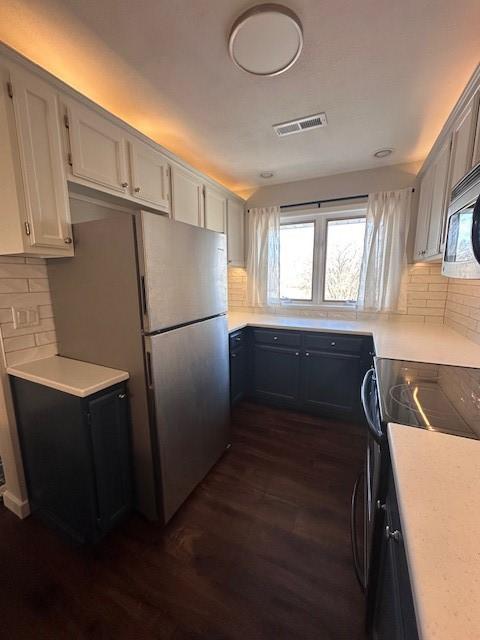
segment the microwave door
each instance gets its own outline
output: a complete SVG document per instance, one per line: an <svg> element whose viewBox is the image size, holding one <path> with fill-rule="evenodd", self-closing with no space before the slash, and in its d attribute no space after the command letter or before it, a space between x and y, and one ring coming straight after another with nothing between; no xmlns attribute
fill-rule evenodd
<svg viewBox="0 0 480 640"><path fill-rule="evenodd" d="M459 210L453 212L449 217L446 243L444 253L442 269L443 275L454 278L463 278L467 279L480 278L480 265L474 251L474 244L477 248L477 254L480 255L480 207L477 201L466 206Z"/></svg>

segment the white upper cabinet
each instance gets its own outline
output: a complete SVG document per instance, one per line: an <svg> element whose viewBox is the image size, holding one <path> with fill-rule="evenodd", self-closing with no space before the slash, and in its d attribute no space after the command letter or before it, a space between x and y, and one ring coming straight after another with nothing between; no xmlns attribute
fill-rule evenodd
<svg viewBox="0 0 480 640"><path fill-rule="evenodd" d="M122 128L113 124L93 110L71 100L67 102L72 175L121 193L126 193L129 185L127 175L126 135Z"/></svg>
<svg viewBox="0 0 480 640"><path fill-rule="evenodd" d="M426 254L429 231L430 216L431 210L433 190L433 184L435 172L434 166L430 166L424 175L421 181L417 218L414 255L414 260L421 260L425 258Z"/></svg>
<svg viewBox="0 0 480 640"><path fill-rule="evenodd" d="M479 104L480 90L474 95L453 125L452 152L451 170L450 189L469 171L472 166L475 135L477 127L478 108Z"/></svg>
<svg viewBox="0 0 480 640"><path fill-rule="evenodd" d="M245 219L244 204L240 201L229 198L227 204L227 242L228 264L232 266L241 267L245 267L245 241L244 237L245 229Z"/></svg>
<svg viewBox="0 0 480 640"><path fill-rule="evenodd" d="M423 176L420 187L420 194L417 218L417 225L415 251L414 259L419 260L430 258L439 255L442 248L448 198L449 192L448 188L451 151L451 140L449 137L439 150L435 158Z"/></svg>
<svg viewBox="0 0 480 640"><path fill-rule="evenodd" d="M205 227L210 230L222 233L226 233L227 215L227 199L224 194L209 186L205 187Z"/></svg>
<svg viewBox="0 0 480 640"><path fill-rule="evenodd" d="M204 185L201 179L195 174L183 168L173 165L171 169L172 203L172 216L175 220L198 226L203 226L204 222Z"/></svg>
<svg viewBox="0 0 480 640"><path fill-rule="evenodd" d="M129 143L131 175L131 193L133 197L160 208L166 212L170 212L170 186L169 165L167 159L159 152L144 142L131 140Z"/></svg>
<svg viewBox="0 0 480 640"><path fill-rule="evenodd" d="M15 66L11 72L11 91L14 109L20 167L22 175L25 213L23 228L25 234L24 243L24 252L39 255L73 255L73 246L70 219L68 195L62 152L59 109L56 91L45 82Z"/></svg>

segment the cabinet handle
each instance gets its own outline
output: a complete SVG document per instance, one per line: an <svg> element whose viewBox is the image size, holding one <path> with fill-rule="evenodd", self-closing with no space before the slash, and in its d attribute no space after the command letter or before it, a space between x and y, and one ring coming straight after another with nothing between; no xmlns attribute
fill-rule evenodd
<svg viewBox="0 0 480 640"><path fill-rule="evenodd" d="M398 543L401 539L401 534L399 530L396 530L392 531L388 524L385 528L385 533L387 540L392 540Z"/></svg>
<svg viewBox="0 0 480 640"><path fill-rule="evenodd" d="M134 187L134 192L138 193L141 190L140 187L136 187L135 189Z"/></svg>
<svg viewBox="0 0 480 640"><path fill-rule="evenodd" d="M119 395L118 393L118 399L122 400L126 398L127 396L128 395L124 393L120 393Z"/></svg>
<svg viewBox="0 0 480 640"><path fill-rule="evenodd" d="M127 188L128 186L128 182L122 182L121 185L123 188Z"/></svg>
<svg viewBox="0 0 480 640"><path fill-rule="evenodd" d="M70 237L65 237L64 240L65 244L72 244L72 238Z"/></svg>

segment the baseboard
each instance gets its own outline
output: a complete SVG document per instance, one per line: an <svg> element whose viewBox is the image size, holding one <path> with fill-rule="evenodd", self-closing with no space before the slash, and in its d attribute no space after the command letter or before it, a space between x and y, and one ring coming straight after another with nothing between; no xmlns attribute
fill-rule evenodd
<svg viewBox="0 0 480 640"><path fill-rule="evenodd" d="M4 505L16 515L20 518L23 519L30 515L30 508L28 500L22 501L15 496L7 490L3 494L3 499Z"/></svg>

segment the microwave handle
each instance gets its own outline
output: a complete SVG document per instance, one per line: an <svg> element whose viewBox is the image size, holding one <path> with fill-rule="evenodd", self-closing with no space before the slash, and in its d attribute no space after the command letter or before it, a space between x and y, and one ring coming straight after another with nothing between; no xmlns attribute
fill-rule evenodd
<svg viewBox="0 0 480 640"><path fill-rule="evenodd" d="M473 212L472 229L472 247L474 255L478 263L480 263L480 194L476 201Z"/></svg>

